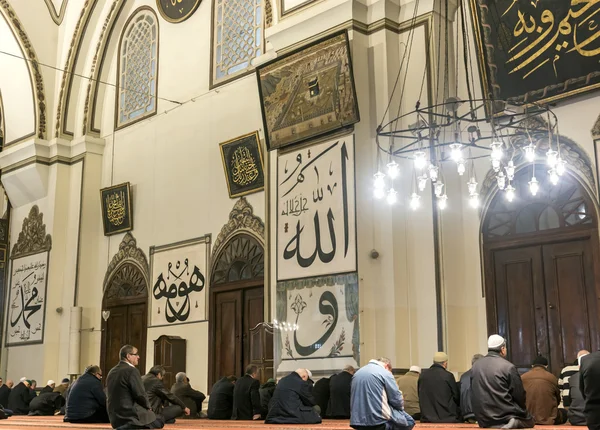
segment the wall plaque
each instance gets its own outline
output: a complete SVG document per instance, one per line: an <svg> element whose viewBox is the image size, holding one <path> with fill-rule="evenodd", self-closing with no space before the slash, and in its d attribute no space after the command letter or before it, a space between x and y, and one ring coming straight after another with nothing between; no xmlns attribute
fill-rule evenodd
<svg viewBox="0 0 600 430"><path fill-rule="evenodd" d="M118 185L106 188L100 190L101 196L102 214L104 230L104 234L107 236L123 232L129 231L133 229L133 223L131 199L130 188L130 183L126 182Z"/></svg>
<svg viewBox="0 0 600 430"><path fill-rule="evenodd" d="M157 0L157 8L164 19L172 23L178 23L186 20L194 13L200 4L202 0Z"/></svg>
<svg viewBox="0 0 600 430"><path fill-rule="evenodd" d="M264 175L260 145L258 132L254 132L220 144L222 159L230 197L233 198L264 190Z"/></svg>

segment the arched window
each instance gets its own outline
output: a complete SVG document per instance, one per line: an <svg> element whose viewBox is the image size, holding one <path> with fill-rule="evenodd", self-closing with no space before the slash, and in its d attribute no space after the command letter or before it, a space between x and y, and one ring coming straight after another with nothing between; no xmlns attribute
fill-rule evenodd
<svg viewBox="0 0 600 430"><path fill-rule="evenodd" d="M120 128L156 113L157 107L158 41L158 27L156 15L150 8L143 7L137 10L129 19L121 36L119 48L117 104L116 127Z"/></svg>
<svg viewBox="0 0 600 430"><path fill-rule="evenodd" d="M245 75L253 69L251 61L264 53L264 11L263 0L214 0L213 14L212 63L212 86L224 83L237 77Z"/></svg>

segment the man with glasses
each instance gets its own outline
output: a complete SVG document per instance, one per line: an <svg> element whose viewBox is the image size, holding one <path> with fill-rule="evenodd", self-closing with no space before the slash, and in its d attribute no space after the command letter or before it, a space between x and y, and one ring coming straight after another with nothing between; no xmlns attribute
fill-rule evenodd
<svg viewBox="0 0 600 430"><path fill-rule="evenodd" d="M157 417L152 410L139 372L136 367L139 361L138 349L130 345L124 345L120 351L120 361L107 375L107 407L111 425L116 429L159 429L164 427L164 421L162 416Z"/></svg>
<svg viewBox="0 0 600 430"><path fill-rule="evenodd" d="M102 372L99 366L95 365L91 365L86 368L83 375L75 382L71 386L68 393L64 421L74 423L110 423L106 408L106 396L103 390L101 381L102 377Z"/></svg>

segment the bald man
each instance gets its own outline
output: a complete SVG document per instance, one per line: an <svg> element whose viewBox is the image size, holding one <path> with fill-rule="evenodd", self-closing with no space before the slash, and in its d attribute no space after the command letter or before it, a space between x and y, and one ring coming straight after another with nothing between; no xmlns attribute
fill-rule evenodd
<svg viewBox="0 0 600 430"><path fill-rule="evenodd" d="M270 424L317 424L322 422L321 418L315 407L316 403L312 393L312 388L308 381L311 372L306 369L297 369L296 371L281 379L277 385L269 406L269 411L266 418L265 423Z"/></svg>

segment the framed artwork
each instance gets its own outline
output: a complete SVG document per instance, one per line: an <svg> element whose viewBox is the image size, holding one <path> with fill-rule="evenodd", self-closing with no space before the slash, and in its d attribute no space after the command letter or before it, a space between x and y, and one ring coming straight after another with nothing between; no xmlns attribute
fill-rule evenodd
<svg viewBox="0 0 600 430"><path fill-rule="evenodd" d="M515 104L534 102L546 103L592 90L600 86L600 44L595 15L600 10L600 6L594 2L578 2L547 0L470 0L484 94L495 99L506 100Z"/></svg>
<svg viewBox="0 0 600 430"><path fill-rule="evenodd" d="M205 321L207 304L206 295L209 279L207 273L209 264L211 236L207 235L201 237L167 245L150 247L150 269L153 285L151 293L152 305L151 323L153 327L160 326L168 326L186 323Z"/></svg>
<svg viewBox="0 0 600 430"><path fill-rule="evenodd" d="M256 68L266 144L268 150L278 149L329 134L350 126L360 120L351 62L348 35L344 30L291 52Z"/></svg>
<svg viewBox="0 0 600 430"><path fill-rule="evenodd" d="M157 0L157 7L160 13L165 20L172 23L178 23L184 21L193 15L200 4L202 0Z"/></svg>
<svg viewBox="0 0 600 430"><path fill-rule="evenodd" d="M220 144L220 148L230 199L264 190L264 172L258 131L255 132L242 136L236 138Z"/></svg>
<svg viewBox="0 0 600 430"><path fill-rule="evenodd" d="M357 271L356 234L354 137L352 135L278 155L277 163L277 189L276 216L277 230L276 242L277 281L351 272Z"/></svg>
<svg viewBox="0 0 600 430"><path fill-rule="evenodd" d="M310 4L317 2L319 0L280 0L279 3L281 13L279 14L283 17L291 13L299 10Z"/></svg>
<svg viewBox="0 0 600 430"><path fill-rule="evenodd" d="M7 323L6 346L12 346L43 343L44 337L46 300L49 251L14 258L11 263L10 282Z"/></svg>
<svg viewBox="0 0 600 430"><path fill-rule="evenodd" d="M102 214L104 230L104 235L107 236L132 230L133 226L132 207L131 203L130 182L121 184L106 188L100 190L101 196Z"/></svg>

